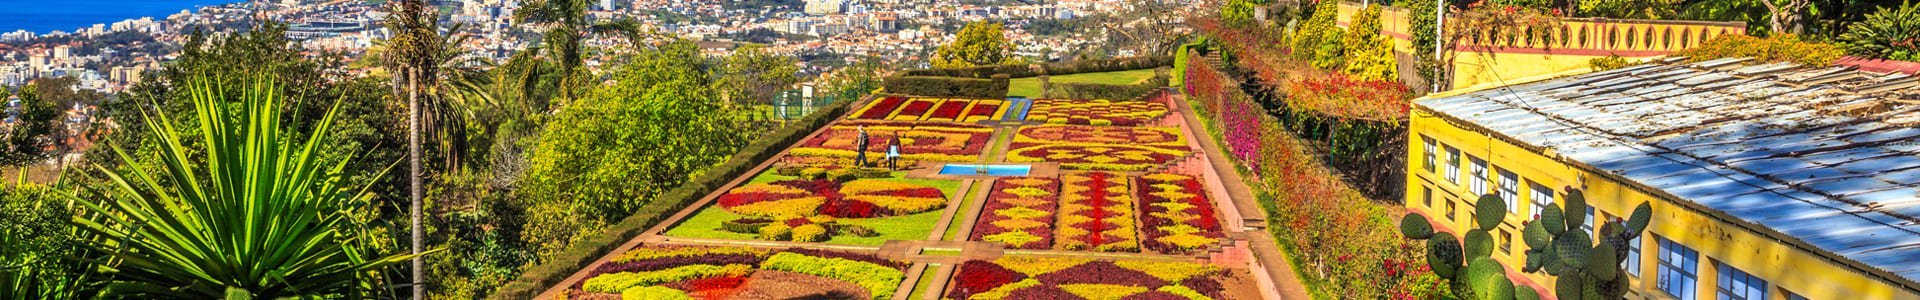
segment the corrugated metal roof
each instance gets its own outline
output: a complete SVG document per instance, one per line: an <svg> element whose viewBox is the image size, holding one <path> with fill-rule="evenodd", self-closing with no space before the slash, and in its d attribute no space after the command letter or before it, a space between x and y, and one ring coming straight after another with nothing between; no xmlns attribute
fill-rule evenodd
<svg viewBox="0 0 1920 300"><path fill-rule="evenodd" d="M1802 67L1787 63L1752 64L1732 57L1688 64L1650 64L1418 101L1417 106L1488 130L1527 146L1548 149L1559 156L1632 181L1702 207L1788 236L1837 259L1895 276L1912 290L1920 277L1920 214L1920 129L1914 128L1920 117L1920 83L1912 76L1861 72L1848 67Z"/></svg>

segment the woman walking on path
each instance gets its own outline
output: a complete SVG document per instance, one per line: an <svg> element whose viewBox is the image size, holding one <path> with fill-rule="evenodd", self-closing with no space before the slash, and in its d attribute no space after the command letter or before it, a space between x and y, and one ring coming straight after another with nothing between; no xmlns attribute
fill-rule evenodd
<svg viewBox="0 0 1920 300"><path fill-rule="evenodd" d="M894 134L890 139L886 156L888 167L891 170L898 170L897 163L898 159L901 155L900 150L902 142L898 134Z"/></svg>

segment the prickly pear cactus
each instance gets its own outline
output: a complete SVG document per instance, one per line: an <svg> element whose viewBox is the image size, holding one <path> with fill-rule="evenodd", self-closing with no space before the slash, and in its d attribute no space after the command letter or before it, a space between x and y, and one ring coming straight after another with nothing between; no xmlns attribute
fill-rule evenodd
<svg viewBox="0 0 1920 300"><path fill-rule="evenodd" d="M1626 221L1608 220L1595 232L1588 232L1582 228L1586 221L1587 204L1581 190L1565 188L1562 207L1544 207L1538 219L1528 223L1522 233L1528 245L1525 272L1544 272L1558 277L1555 282L1555 295L1561 300L1594 299L1618 299L1624 296L1627 289L1622 263L1631 257L1625 257L1627 247L1649 224L1652 217L1649 204L1643 203L1637 206Z"/></svg>
<svg viewBox="0 0 1920 300"><path fill-rule="evenodd" d="M1506 267L1491 258L1495 248L1493 239L1489 231L1498 228L1507 213L1505 203L1495 195L1489 194L1481 197L1474 205L1477 226L1466 231L1460 240L1452 232L1434 232L1435 226L1427 222L1425 218L1416 214L1409 214L1401 220L1401 233L1409 239L1427 240L1428 249L1427 254L1428 264L1436 275L1449 281L1455 295L1463 299L1512 300L1521 295L1533 296L1525 299L1539 299L1531 290L1517 294L1515 286L1505 273Z"/></svg>

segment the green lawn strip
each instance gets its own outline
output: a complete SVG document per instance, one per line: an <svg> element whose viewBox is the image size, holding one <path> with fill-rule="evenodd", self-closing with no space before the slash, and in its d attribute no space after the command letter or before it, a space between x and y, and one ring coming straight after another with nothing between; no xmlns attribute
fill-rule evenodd
<svg viewBox="0 0 1920 300"><path fill-rule="evenodd" d="M962 200L962 204L960 210L956 211L953 217L954 219L950 221L941 240L964 240L967 238L958 236L961 227L966 221L967 213L973 211L982 203L976 199L975 192L985 189L991 186L991 182L983 181L976 181L976 187L969 190L967 194Z"/></svg>
<svg viewBox="0 0 1920 300"><path fill-rule="evenodd" d="M913 291L908 298L913 299L917 298L928 290L931 282L935 276L940 265L941 264L928 264L924 267Z"/></svg>
<svg viewBox="0 0 1920 300"><path fill-rule="evenodd" d="M835 236L825 242L829 244L858 245L879 245L889 240L923 240L933 229L933 224L937 222L943 212L939 210L935 210L916 214L876 218L851 219L839 219L837 223L867 226L876 230L880 235L872 237L861 237L849 235ZM752 234L729 232L721 229L721 223L743 217L715 205L709 205L664 233L667 237L675 237L711 239L756 240L756 236ZM915 184L937 188L950 195L958 192L959 180L914 179L898 178L906 172L894 172L896 178L874 179ZM778 175L773 172L765 172L750 180L750 183L769 182L792 179L796 177Z"/></svg>
<svg viewBox="0 0 1920 300"><path fill-rule="evenodd" d="M1054 83L1091 83L1114 84L1133 84L1142 82L1154 75L1153 69L1140 69L1123 71L1092 73L1086 73L1052 76L1049 80ZM1008 96L1019 96L1036 97L1040 96L1041 88L1037 77L1029 77L1025 78L1010 79L1008 92Z"/></svg>
<svg viewBox="0 0 1920 300"><path fill-rule="evenodd" d="M959 249L937 248L926 248L921 251L920 255L943 256L957 256L961 255L961 251Z"/></svg>

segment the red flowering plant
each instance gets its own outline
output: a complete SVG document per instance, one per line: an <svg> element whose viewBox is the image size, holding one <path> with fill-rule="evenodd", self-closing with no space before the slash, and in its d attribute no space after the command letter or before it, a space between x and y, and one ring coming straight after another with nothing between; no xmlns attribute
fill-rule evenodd
<svg viewBox="0 0 1920 300"><path fill-rule="evenodd" d="M1028 113L1027 120L1053 124L1132 126L1145 124L1165 116L1168 112L1167 104L1149 101L1129 101L1052 99L1036 99L1033 103L1033 109Z"/></svg>
<svg viewBox="0 0 1920 300"><path fill-rule="evenodd" d="M914 98L905 104L905 106L896 111L890 119L897 120L919 120L936 104L935 100L928 99Z"/></svg>
<svg viewBox="0 0 1920 300"><path fill-rule="evenodd" d="M1185 138L1175 128L1157 127L1085 126L1077 125L1040 125L1024 127L1018 131L1009 151L1007 160L1011 162L1058 162L1063 168L1079 170L1123 171L1142 171L1191 154Z"/></svg>
<svg viewBox="0 0 1920 300"><path fill-rule="evenodd" d="M884 119L906 101L905 97L891 96L879 99L871 102L859 112L851 115L858 119Z"/></svg>
<svg viewBox="0 0 1920 300"><path fill-rule="evenodd" d="M1001 242L1011 248L1024 249L1049 249L1053 243L1053 228L1058 198L1059 180L1051 178L1029 177L1015 177L996 180L978 221L970 239L976 241Z"/></svg>
<svg viewBox="0 0 1920 300"><path fill-rule="evenodd" d="M1093 172L1080 174L1065 174L1060 177L1062 188L1055 229L1055 248L1067 250L1088 250L1108 252L1134 252L1140 248L1135 225L1137 221L1133 198L1129 195L1126 177L1117 173Z"/></svg>
<svg viewBox="0 0 1920 300"><path fill-rule="evenodd" d="M946 297L953 299L1160 299L1166 294L1193 296L1204 296L1215 299L1226 299L1223 292L1227 289L1219 280L1225 273L1221 268L1213 265L1189 262L1129 260L1098 260L1078 258L1004 256L991 261L968 261L961 266ZM1070 294L1061 287L1100 287L1092 290L1076 288ZM1251 286L1238 286L1234 289L1251 289ZM1177 299L1190 299L1183 296Z"/></svg>
<svg viewBox="0 0 1920 300"><path fill-rule="evenodd" d="M927 118L927 120L952 121L960 117L964 109L971 105L972 101L962 100L948 100L950 101L941 102Z"/></svg>
<svg viewBox="0 0 1920 300"><path fill-rule="evenodd" d="M1184 254L1218 244L1224 236L1212 203L1206 195L1206 191L1194 177L1170 173L1154 173L1136 178L1140 201L1142 243L1144 248L1167 254Z"/></svg>

